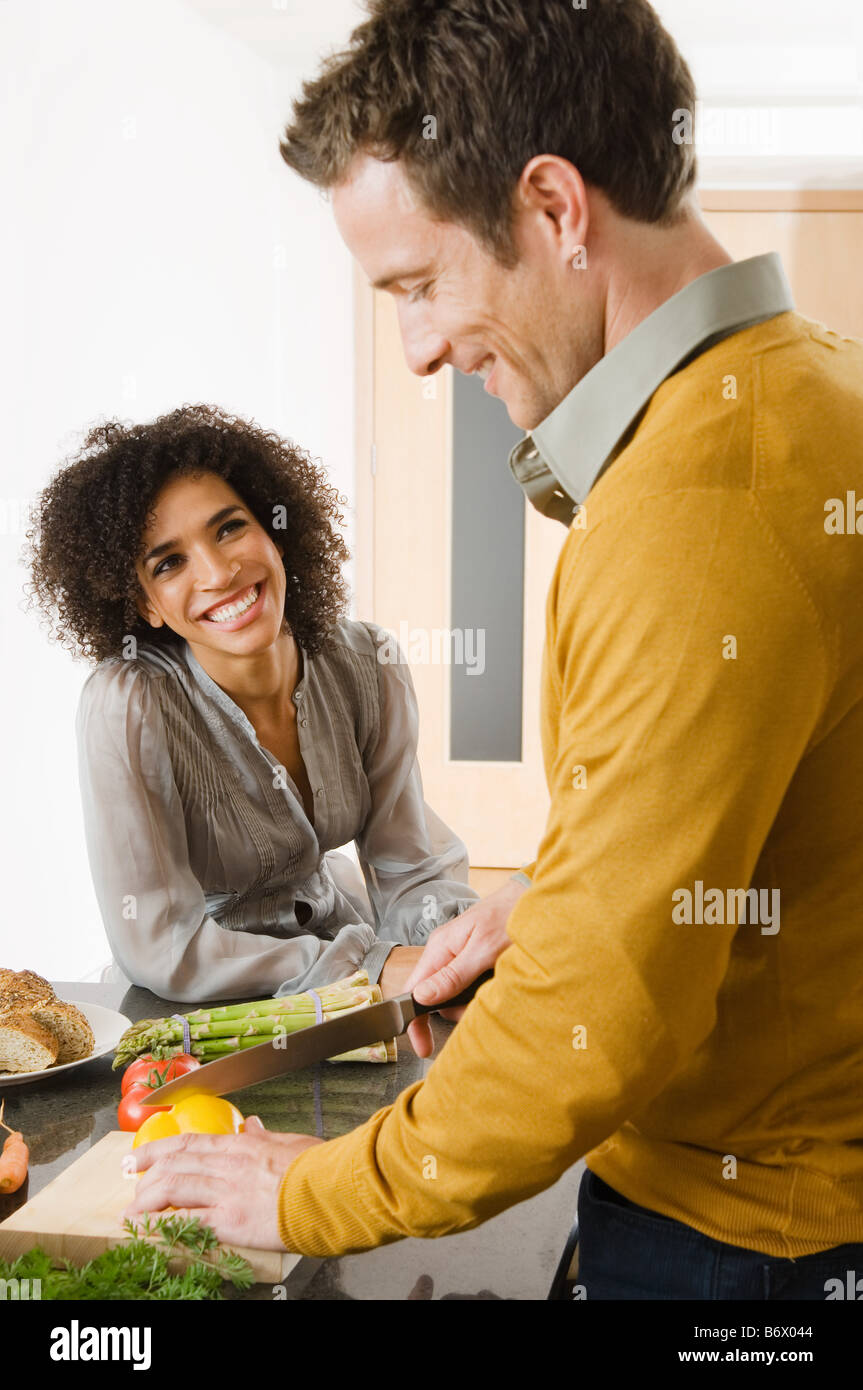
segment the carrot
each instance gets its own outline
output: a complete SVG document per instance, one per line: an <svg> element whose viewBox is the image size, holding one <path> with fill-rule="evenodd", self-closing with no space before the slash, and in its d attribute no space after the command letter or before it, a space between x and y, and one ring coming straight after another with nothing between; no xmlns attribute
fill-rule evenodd
<svg viewBox="0 0 863 1390"><path fill-rule="evenodd" d="M29 1150L23 1139L22 1133L14 1131L3 1122L5 1098L0 1105L0 1126L9 1131L9 1136L4 1143L0 1160L0 1193L9 1193L17 1191L26 1179L29 1156Z"/></svg>

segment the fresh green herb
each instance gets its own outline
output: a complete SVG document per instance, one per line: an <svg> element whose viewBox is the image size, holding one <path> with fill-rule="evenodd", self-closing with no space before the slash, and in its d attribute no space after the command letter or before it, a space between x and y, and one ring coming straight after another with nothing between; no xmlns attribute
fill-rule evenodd
<svg viewBox="0 0 863 1390"><path fill-rule="evenodd" d="M54 1259L38 1245L11 1262L0 1261L0 1279L40 1279L42 1300L190 1300L223 1299L222 1282L228 1279L236 1289L245 1290L256 1281L250 1264L234 1251L222 1249L212 1229L201 1224L199 1218L166 1215L152 1221L149 1214L144 1214L140 1237L132 1220L124 1220L124 1227L133 1238L104 1252L80 1268L65 1258L57 1269ZM181 1274L171 1274L168 1263L182 1246L198 1256Z"/></svg>

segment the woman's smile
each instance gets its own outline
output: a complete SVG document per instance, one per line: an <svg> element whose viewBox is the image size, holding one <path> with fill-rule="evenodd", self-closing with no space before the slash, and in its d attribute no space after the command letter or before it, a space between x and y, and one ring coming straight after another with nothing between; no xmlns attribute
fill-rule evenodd
<svg viewBox="0 0 863 1390"><path fill-rule="evenodd" d="M266 579L236 592L226 600L221 600L200 614L199 621L216 624L225 631L232 631L250 624L258 617L263 608L266 596Z"/></svg>

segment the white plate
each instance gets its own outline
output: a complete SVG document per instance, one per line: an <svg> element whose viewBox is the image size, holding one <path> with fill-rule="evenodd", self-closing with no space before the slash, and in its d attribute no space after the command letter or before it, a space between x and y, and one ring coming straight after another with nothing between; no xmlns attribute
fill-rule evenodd
<svg viewBox="0 0 863 1390"><path fill-rule="evenodd" d="M131 1020L120 1013L97 1004L72 1000L62 1000L74 1004L86 1017L94 1033L94 1049L88 1057L61 1065L52 1065L45 1069L30 1072L0 1073L0 1087L15 1085L47 1078L81 1066L114 1050L126 1029L131 1026Z"/></svg>

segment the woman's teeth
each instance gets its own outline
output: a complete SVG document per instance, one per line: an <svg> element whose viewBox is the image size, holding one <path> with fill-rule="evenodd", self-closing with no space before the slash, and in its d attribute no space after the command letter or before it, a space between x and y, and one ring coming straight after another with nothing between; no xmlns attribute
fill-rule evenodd
<svg viewBox="0 0 863 1390"><path fill-rule="evenodd" d="M205 614L205 619L210 621L223 622L234 620L243 614L256 602L259 594L259 585L255 584L249 589L244 598L237 602L212 611Z"/></svg>

